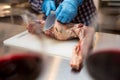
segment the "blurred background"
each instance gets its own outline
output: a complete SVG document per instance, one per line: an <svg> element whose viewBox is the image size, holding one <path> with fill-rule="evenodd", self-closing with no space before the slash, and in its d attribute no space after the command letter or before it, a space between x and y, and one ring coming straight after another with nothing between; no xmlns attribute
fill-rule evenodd
<svg viewBox="0 0 120 80"><path fill-rule="evenodd" d="M41 14L33 10L28 2L28 0L0 0L0 56L5 55L8 53L23 51L24 52L28 50L17 48L5 46L3 45L3 41L15 35L24 31L26 31L26 27L25 27L27 23L33 19L33 16L37 16L39 20L40 19L42 18L43 14ZM120 0L94 0L97 10L97 15L95 16L95 20L93 20L93 25L91 26L95 27L96 31L96 32L100 32L116 34L120 35ZM61 66L64 67L63 65L64 65L68 66L69 65L64 63L69 63L68 61L63 61L61 58L57 57L56 56L55 60L50 58L52 64L52 61L54 61L55 65L50 65L55 67L54 68L59 65L58 62L64 62L62 63L60 63L59 66L62 64ZM63 70L67 75L67 70ZM103 37L106 38L106 37L107 36ZM120 39L116 38L118 39L117 41ZM52 76L54 75L52 74L51 74ZM68 80L70 79L65 79ZM49 62L48 64L50 64ZM61 80L63 80L62 78Z"/></svg>
<svg viewBox="0 0 120 80"><path fill-rule="evenodd" d="M17 48L13 49L10 47L4 46L3 43L4 40L9 38L17 34L26 30L26 27L25 27L28 22L32 19L33 19L33 16L31 15L37 16L39 18L43 17L40 15L42 14L39 14L33 10L31 8L29 2L28 4L28 0L0 0L0 54L3 55L5 54L3 53L18 51L16 52L21 51L25 51Z"/></svg>

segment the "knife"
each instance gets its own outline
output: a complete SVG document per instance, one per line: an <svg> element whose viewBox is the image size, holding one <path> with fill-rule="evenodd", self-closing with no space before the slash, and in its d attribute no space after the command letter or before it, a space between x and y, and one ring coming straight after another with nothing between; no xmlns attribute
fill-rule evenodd
<svg viewBox="0 0 120 80"><path fill-rule="evenodd" d="M45 31L51 28L51 26L52 28L54 24L56 19L55 12L53 11L52 10L49 16L47 16L45 25L43 29L43 31Z"/></svg>

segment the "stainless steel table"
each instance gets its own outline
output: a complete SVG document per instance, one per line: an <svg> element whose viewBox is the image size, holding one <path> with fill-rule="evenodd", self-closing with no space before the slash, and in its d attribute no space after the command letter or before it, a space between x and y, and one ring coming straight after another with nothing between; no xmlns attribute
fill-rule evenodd
<svg viewBox="0 0 120 80"><path fill-rule="evenodd" d="M76 72L72 71L71 66L70 68L69 61L71 60L62 57L56 56L49 56L45 55L45 63L42 74L41 73L37 79L38 80L92 80L88 74L85 67L83 67L83 68L80 72ZM23 26L10 24L6 23L0 23L0 46L1 44L0 49L0 55L2 56L7 54L8 53L12 52L21 51L21 49L17 48L13 48L6 46L3 45L3 40L4 40L13 36L25 30L26 30ZM23 51L24 53L24 50Z"/></svg>
<svg viewBox="0 0 120 80"><path fill-rule="evenodd" d="M6 39L11 37L19 33L24 31L25 29L26 31L25 27L19 25L15 25L7 23L1 23L0 21L0 55L3 55L10 51L10 47L6 46L3 45L3 41Z"/></svg>
<svg viewBox="0 0 120 80"><path fill-rule="evenodd" d="M69 60L66 59L58 56L47 56L45 64L45 67L43 69L43 73L36 79L39 80L93 80L89 75L85 67L83 67L81 71L76 72L73 70L71 68L69 64Z"/></svg>
<svg viewBox="0 0 120 80"><path fill-rule="evenodd" d="M85 64L84 66L81 70L80 72L76 72L72 71L70 66L69 63L69 59L63 58L65 57L53 56L46 56L48 55L45 56L44 65L45 63L42 74L41 73L37 79L38 80L93 80L89 75L86 69ZM12 51L12 52L16 51L16 49L17 49L21 51L21 49L16 48L14 49L11 49L11 47L5 46L3 44L3 40L4 40L13 36L17 34L26 30L25 27L18 25L9 24L5 23L0 23L0 55L2 55L8 53ZM113 43L113 47L115 47L120 48L119 42L120 38L120 36L118 35L111 34L101 33L97 33L95 39L96 37L96 40L94 46L95 46L94 50L96 49L103 48L102 46L106 47L105 48L111 45L112 47L112 42L115 42Z"/></svg>

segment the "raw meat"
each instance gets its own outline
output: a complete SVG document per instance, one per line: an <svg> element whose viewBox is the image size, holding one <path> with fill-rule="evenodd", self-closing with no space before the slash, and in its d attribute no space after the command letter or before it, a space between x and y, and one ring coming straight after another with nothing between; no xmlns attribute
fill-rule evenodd
<svg viewBox="0 0 120 80"><path fill-rule="evenodd" d="M73 53L70 64L72 68L78 70L80 67L83 61L84 56L86 56L89 50L94 34L94 29L92 27L88 27L82 24L71 24L73 23L67 24L62 24L57 21L56 20L54 25L51 29L44 31L43 32L43 27L45 23L45 21L41 20L37 21L33 23L30 23L27 27L27 28L30 33L34 33L35 35L35 33L39 35L41 34L41 32L48 36L49 36L58 40L67 40L75 38L79 38L79 40L78 44L75 48L73 52ZM39 24L39 26L37 26L35 25Z"/></svg>
<svg viewBox="0 0 120 80"><path fill-rule="evenodd" d="M79 41L77 45L77 47L76 45L72 55L71 62L70 63L72 68L78 70L80 69L81 64L88 54L88 53L90 50L92 46L92 43L93 39L92 41L94 34L94 29L90 27L86 27L86 29L84 29L80 30L82 31L78 30L79 33L78 36L80 40Z"/></svg>

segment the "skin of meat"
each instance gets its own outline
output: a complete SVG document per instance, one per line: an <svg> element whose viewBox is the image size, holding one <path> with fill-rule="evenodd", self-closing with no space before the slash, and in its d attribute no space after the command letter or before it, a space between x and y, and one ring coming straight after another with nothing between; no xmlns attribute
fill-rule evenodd
<svg viewBox="0 0 120 80"><path fill-rule="evenodd" d="M62 24L57 21L56 20L54 26L50 29L43 32L43 30L42 30L45 23L46 22L41 20L37 22L38 23L41 25L39 27L35 27L36 25L36 22L29 24L27 28L30 33L32 33L41 34L38 32L42 32L46 35L50 37L54 38L58 40L67 40L75 38L79 38L79 42L78 43L75 47L73 51L70 63L71 67L76 70L79 70L81 65L83 61L87 55L88 52L91 45L94 34L94 28L85 26L82 24ZM39 31L36 30L38 29Z"/></svg>
<svg viewBox="0 0 120 80"><path fill-rule="evenodd" d="M34 21L28 24L26 28L27 29L29 33L35 34L39 34L43 32L43 27L45 23L45 21L43 20L36 20L38 21Z"/></svg>
<svg viewBox="0 0 120 80"><path fill-rule="evenodd" d="M49 36L58 40L62 40L62 41L74 38L77 38L77 35L73 32L72 27L75 25L73 24L62 24L57 21L56 20L54 26L50 29L45 31L44 33ZM61 26L62 26L62 27L61 28Z"/></svg>
<svg viewBox="0 0 120 80"><path fill-rule="evenodd" d="M40 34L40 32L42 32L48 36L54 38L58 40L66 40L74 38L78 37L77 36L74 32L73 33L72 26L74 26L74 24L64 25L60 23L57 21L55 21L55 23L54 27L51 28L51 29L44 31L43 32L43 27L45 23L44 21L40 20L41 21L33 22L32 22L28 25L27 25L26 29L27 27L28 32L32 33L33 34ZM39 23L39 27L38 25Z"/></svg>
<svg viewBox="0 0 120 80"><path fill-rule="evenodd" d="M82 63L82 57L81 53L82 55L81 50L81 42L80 40L77 46L76 45L73 51L70 63L71 67L76 70L79 70Z"/></svg>
<svg viewBox="0 0 120 80"><path fill-rule="evenodd" d="M77 28L79 27L77 24L75 28L77 29L74 29L80 40L79 41L77 45L76 47L75 45L75 49L73 51L72 57L70 63L71 67L74 69L79 70L82 64L83 60L87 57L88 53L89 50L90 52L90 48L92 45L92 43L94 35L94 29L91 27L84 26L81 28Z"/></svg>

